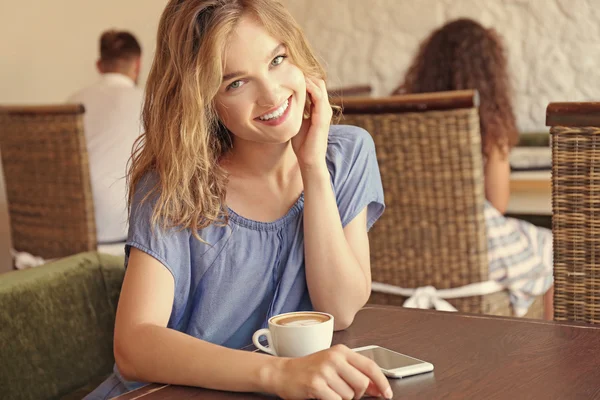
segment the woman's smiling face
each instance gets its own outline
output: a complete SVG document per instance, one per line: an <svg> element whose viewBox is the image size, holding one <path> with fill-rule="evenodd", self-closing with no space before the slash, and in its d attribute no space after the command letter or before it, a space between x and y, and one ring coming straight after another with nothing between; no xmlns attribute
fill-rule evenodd
<svg viewBox="0 0 600 400"><path fill-rule="evenodd" d="M244 16L227 42L223 63L223 81L215 100L215 106L220 119L234 136L234 142L238 139L255 142L268 143L285 143L297 134L301 127L306 95L305 74L288 58L286 46L268 33L261 24L249 16Z"/></svg>

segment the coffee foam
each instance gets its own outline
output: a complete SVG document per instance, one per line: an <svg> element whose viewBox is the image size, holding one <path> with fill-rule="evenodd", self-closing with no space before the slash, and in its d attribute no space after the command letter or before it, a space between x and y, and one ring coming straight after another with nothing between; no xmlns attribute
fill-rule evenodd
<svg viewBox="0 0 600 400"><path fill-rule="evenodd" d="M313 325L321 323L326 321L322 320L313 319L311 320L299 320L287 322L283 321L284 322L278 322L282 325L289 326L306 326Z"/></svg>
<svg viewBox="0 0 600 400"><path fill-rule="evenodd" d="M276 317L272 321L275 325L295 327L308 326L319 324L327 321L331 318L329 316L322 314L300 313L295 314L285 315Z"/></svg>

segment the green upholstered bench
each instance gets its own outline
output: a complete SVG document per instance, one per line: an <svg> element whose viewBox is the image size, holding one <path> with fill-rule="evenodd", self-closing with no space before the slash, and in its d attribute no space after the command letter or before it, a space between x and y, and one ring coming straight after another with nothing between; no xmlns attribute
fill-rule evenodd
<svg viewBox="0 0 600 400"><path fill-rule="evenodd" d="M113 354L113 331L117 304L124 273L123 258L91 252L68 257L36 268L0 274L0 397L6 399L81 399L111 373L114 361Z"/></svg>

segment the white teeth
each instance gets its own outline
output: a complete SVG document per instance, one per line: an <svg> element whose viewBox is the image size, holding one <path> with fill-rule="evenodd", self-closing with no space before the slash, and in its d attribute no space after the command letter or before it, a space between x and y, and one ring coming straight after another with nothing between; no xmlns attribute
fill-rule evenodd
<svg viewBox="0 0 600 400"><path fill-rule="evenodd" d="M277 110L273 112L259 117L259 119L265 121L278 118L281 117L288 107L289 103L289 100L286 100Z"/></svg>

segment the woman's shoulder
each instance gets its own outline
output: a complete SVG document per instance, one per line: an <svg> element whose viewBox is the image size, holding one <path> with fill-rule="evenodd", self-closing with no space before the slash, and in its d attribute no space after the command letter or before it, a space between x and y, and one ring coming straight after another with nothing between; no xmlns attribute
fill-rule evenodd
<svg viewBox="0 0 600 400"><path fill-rule="evenodd" d="M379 218L384 208L384 198L373 138L369 132L359 127L344 125L336 125L331 127L329 138L327 156L327 162L333 190L335 194L342 224L345 228L363 209L367 208L367 230Z"/></svg>
<svg viewBox="0 0 600 400"><path fill-rule="evenodd" d="M356 126L348 125L332 125L330 128L328 140L328 153L336 154L341 152L346 156L350 154L354 154L358 152L368 151L374 148L374 143L371 134L364 129Z"/></svg>
<svg viewBox="0 0 600 400"><path fill-rule="evenodd" d="M326 156L329 170L335 185L344 181L350 176L359 173L361 169L373 162L375 158L375 146L371 135L364 129L359 127L347 125L332 125L330 129L328 140L328 147Z"/></svg>
<svg viewBox="0 0 600 400"><path fill-rule="evenodd" d="M363 128L351 125L330 125L329 138L330 140L355 142L370 141L372 142L371 134L364 129Z"/></svg>
<svg viewBox="0 0 600 400"><path fill-rule="evenodd" d="M160 195L160 182L158 174L154 171L148 171L141 176L134 185L129 187L128 190L133 191L130 204L131 211L135 211L139 208L153 209Z"/></svg>

